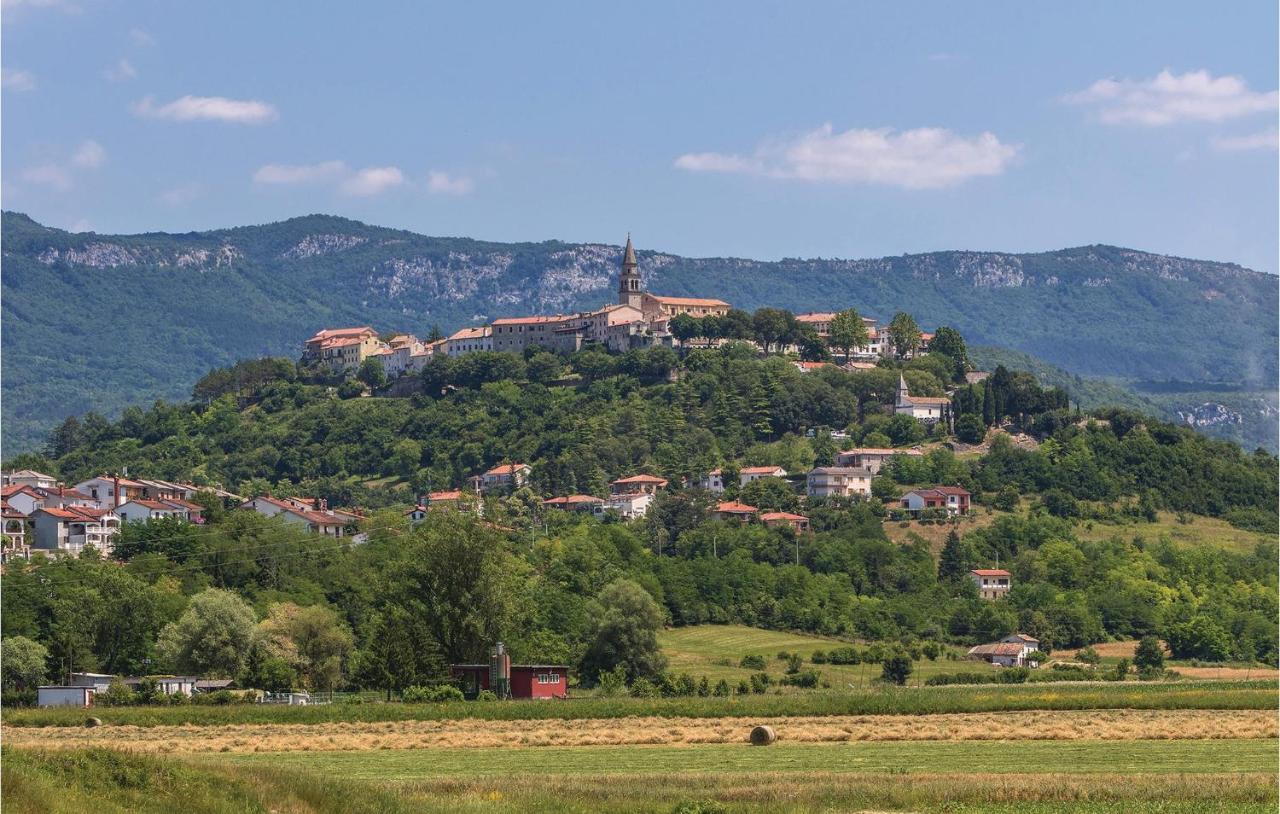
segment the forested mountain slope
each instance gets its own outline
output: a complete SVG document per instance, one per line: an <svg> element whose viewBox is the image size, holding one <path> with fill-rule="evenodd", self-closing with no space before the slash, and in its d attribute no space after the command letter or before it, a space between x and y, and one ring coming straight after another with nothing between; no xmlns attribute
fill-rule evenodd
<svg viewBox="0 0 1280 814"><path fill-rule="evenodd" d="M612 299L621 249L615 246L555 242L510 244L424 236L319 214L266 225L195 233L118 236L73 234L43 226L22 214L3 213L4 417L6 452L35 447L58 419L93 409L111 416L128 404L185 396L195 380L213 366L266 354L295 355L303 339L319 327L352 324L425 333L435 323L447 330L487 317L598 306ZM924 327L952 324L974 343L1000 345L1036 355L1075 374L1275 387L1277 346L1277 279L1230 264L1194 261L1100 245L1037 254L946 252L869 260L789 260L766 262L728 258L694 259L641 251L641 270L648 288L657 292L721 297L744 309L773 305L803 311L849 306L884 319L908 309Z"/></svg>

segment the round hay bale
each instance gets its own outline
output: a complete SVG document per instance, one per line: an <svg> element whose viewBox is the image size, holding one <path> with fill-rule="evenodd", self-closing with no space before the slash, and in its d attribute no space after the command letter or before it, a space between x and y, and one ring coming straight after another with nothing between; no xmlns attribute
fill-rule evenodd
<svg viewBox="0 0 1280 814"><path fill-rule="evenodd" d="M102 721L96 717L88 717L83 725L87 728L92 728L97 727L102 725Z"/></svg>
<svg viewBox="0 0 1280 814"><path fill-rule="evenodd" d="M759 746L766 746L771 745L776 741L777 737L776 733L772 727L765 725L761 725L753 728L750 734L750 741L752 745Z"/></svg>

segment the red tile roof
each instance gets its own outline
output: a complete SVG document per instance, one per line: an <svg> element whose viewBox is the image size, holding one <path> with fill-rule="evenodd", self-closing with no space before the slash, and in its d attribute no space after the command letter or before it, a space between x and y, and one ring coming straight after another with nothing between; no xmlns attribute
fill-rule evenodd
<svg viewBox="0 0 1280 814"><path fill-rule="evenodd" d="M744 467L739 470L740 474L771 474L780 470L786 472L781 466L774 465L772 466L760 466Z"/></svg>
<svg viewBox="0 0 1280 814"><path fill-rule="evenodd" d="M715 511L718 513L741 514L754 514L759 510L755 507L735 501L718 503Z"/></svg>
<svg viewBox="0 0 1280 814"><path fill-rule="evenodd" d="M712 307L729 307L729 303L718 299L675 297L654 295L648 295L654 300L662 304L675 306Z"/></svg>
<svg viewBox="0 0 1280 814"><path fill-rule="evenodd" d="M505 325L540 324L555 322L560 322L572 318L572 315L565 315L558 314L552 315L501 318L493 320L492 326Z"/></svg>
<svg viewBox="0 0 1280 814"><path fill-rule="evenodd" d="M1001 569L974 569L969 573L980 576L991 576L995 577L1004 576L1012 576L1009 571Z"/></svg>
<svg viewBox="0 0 1280 814"><path fill-rule="evenodd" d="M800 515L787 512L769 512L760 514L760 518L762 522L781 521L793 522L800 521L808 521L807 517Z"/></svg>
<svg viewBox="0 0 1280 814"><path fill-rule="evenodd" d="M429 493L428 498L430 502L441 501L455 501L461 499L463 493L459 490L454 490L450 491L441 491Z"/></svg>
<svg viewBox="0 0 1280 814"><path fill-rule="evenodd" d="M611 482L611 485L622 484L636 484L649 483L666 485L668 481L660 477L647 474L638 474L624 478L621 478Z"/></svg>
<svg viewBox="0 0 1280 814"><path fill-rule="evenodd" d="M496 466L483 474L488 475L497 476L510 475L514 476L517 472L527 467L522 463L513 463Z"/></svg>

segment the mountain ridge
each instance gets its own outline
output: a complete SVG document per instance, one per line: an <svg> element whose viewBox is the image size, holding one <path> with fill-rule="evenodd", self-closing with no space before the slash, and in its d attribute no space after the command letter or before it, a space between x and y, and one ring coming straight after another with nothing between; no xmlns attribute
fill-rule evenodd
<svg viewBox="0 0 1280 814"><path fill-rule="evenodd" d="M4 416L10 448L31 448L59 417L91 409L112 414L131 402L182 396L208 368L263 353L295 356L302 339L326 324L373 324L381 330L427 331L435 323L446 329L500 316L580 310L613 301L621 246L559 241L504 243L461 237L432 237L318 213L271 223L183 233L154 232L131 235L72 233L43 225L23 213L3 212L3 238L6 372ZM953 250L868 259L808 259L688 258L649 249L638 252L645 287L671 295L718 296L746 309L770 305L801 311L854 306L885 321L897 310L910 310L925 328L951 323L975 344L996 345L1028 353L1078 375L1272 386L1276 378L1277 277L1235 264L1180 258L1101 244L1031 253Z"/></svg>

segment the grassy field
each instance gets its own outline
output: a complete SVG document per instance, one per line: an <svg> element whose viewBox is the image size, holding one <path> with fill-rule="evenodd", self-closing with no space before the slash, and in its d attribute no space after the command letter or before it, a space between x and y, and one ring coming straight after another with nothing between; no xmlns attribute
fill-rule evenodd
<svg viewBox="0 0 1280 814"><path fill-rule="evenodd" d="M919 522L887 521L882 525L887 537L892 541L902 546L922 540L928 545L931 552L936 559L941 552L947 536L953 528L960 534L964 535L991 525L1004 512L993 512L983 506L960 520L959 524L953 526L949 524L935 524L925 525Z"/></svg>
<svg viewBox="0 0 1280 814"><path fill-rule="evenodd" d="M785 673L786 663L776 658L780 651L799 653L806 662L804 669L817 669L835 689L864 688L880 676L881 668L878 664L845 665L811 664L810 657L815 650L828 651L835 647L848 647L850 642L819 636L765 630L738 625L699 625L664 630L659 635L659 642L670 663L669 669L674 673L687 672L695 676L706 675L713 683L723 678L734 684L757 670L739 667L742 656L759 655L765 659L766 671L778 679ZM982 665L965 661L957 662L941 658L935 661L924 659L915 662L910 684L915 685L938 673L980 669ZM951 647L952 654L961 655L964 651Z"/></svg>
<svg viewBox="0 0 1280 814"><path fill-rule="evenodd" d="M727 698L669 698L663 699L591 698L564 701L460 702L441 704L340 704L299 707L257 705L95 708L93 714L107 725L151 726L352 722L473 719L522 720L616 719L631 716L714 718L850 715L899 715L1039 710L1105 709L1276 709L1278 696L1274 681L1184 682L1129 682L882 688L857 692L821 691L789 695L756 695ZM3 709L4 726L82 726L86 716L84 709Z"/></svg>
<svg viewBox="0 0 1280 814"><path fill-rule="evenodd" d="M393 814L404 812L729 812L876 811L1047 814L1190 814L1194 812L1271 812L1275 810L1274 741L1233 740L1220 742L1104 741L1067 745L993 742L977 744L903 744L733 746L486 750L415 750L350 753L225 756L181 759L149 757L102 750L47 753L6 748L2 759L5 812L192 812L337 812Z"/></svg>
<svg viewBox="0 0 1280 814"><path fill-rule="evenodd" d="M1191 546L1206 544L1238 552L1252 552L1259 543L1275 541L1273 536L1238 529L1219 519L1195 515L1186 515L1189 522L1181 524L1173 512L1159 512L1157 522L1143 522L1112 524L1094 521L1077 525L1076 532L1080 539L1096 541L1118 536L1126 540L1140 536L1149 542L1165 538L1176 544Z"/></svg>

